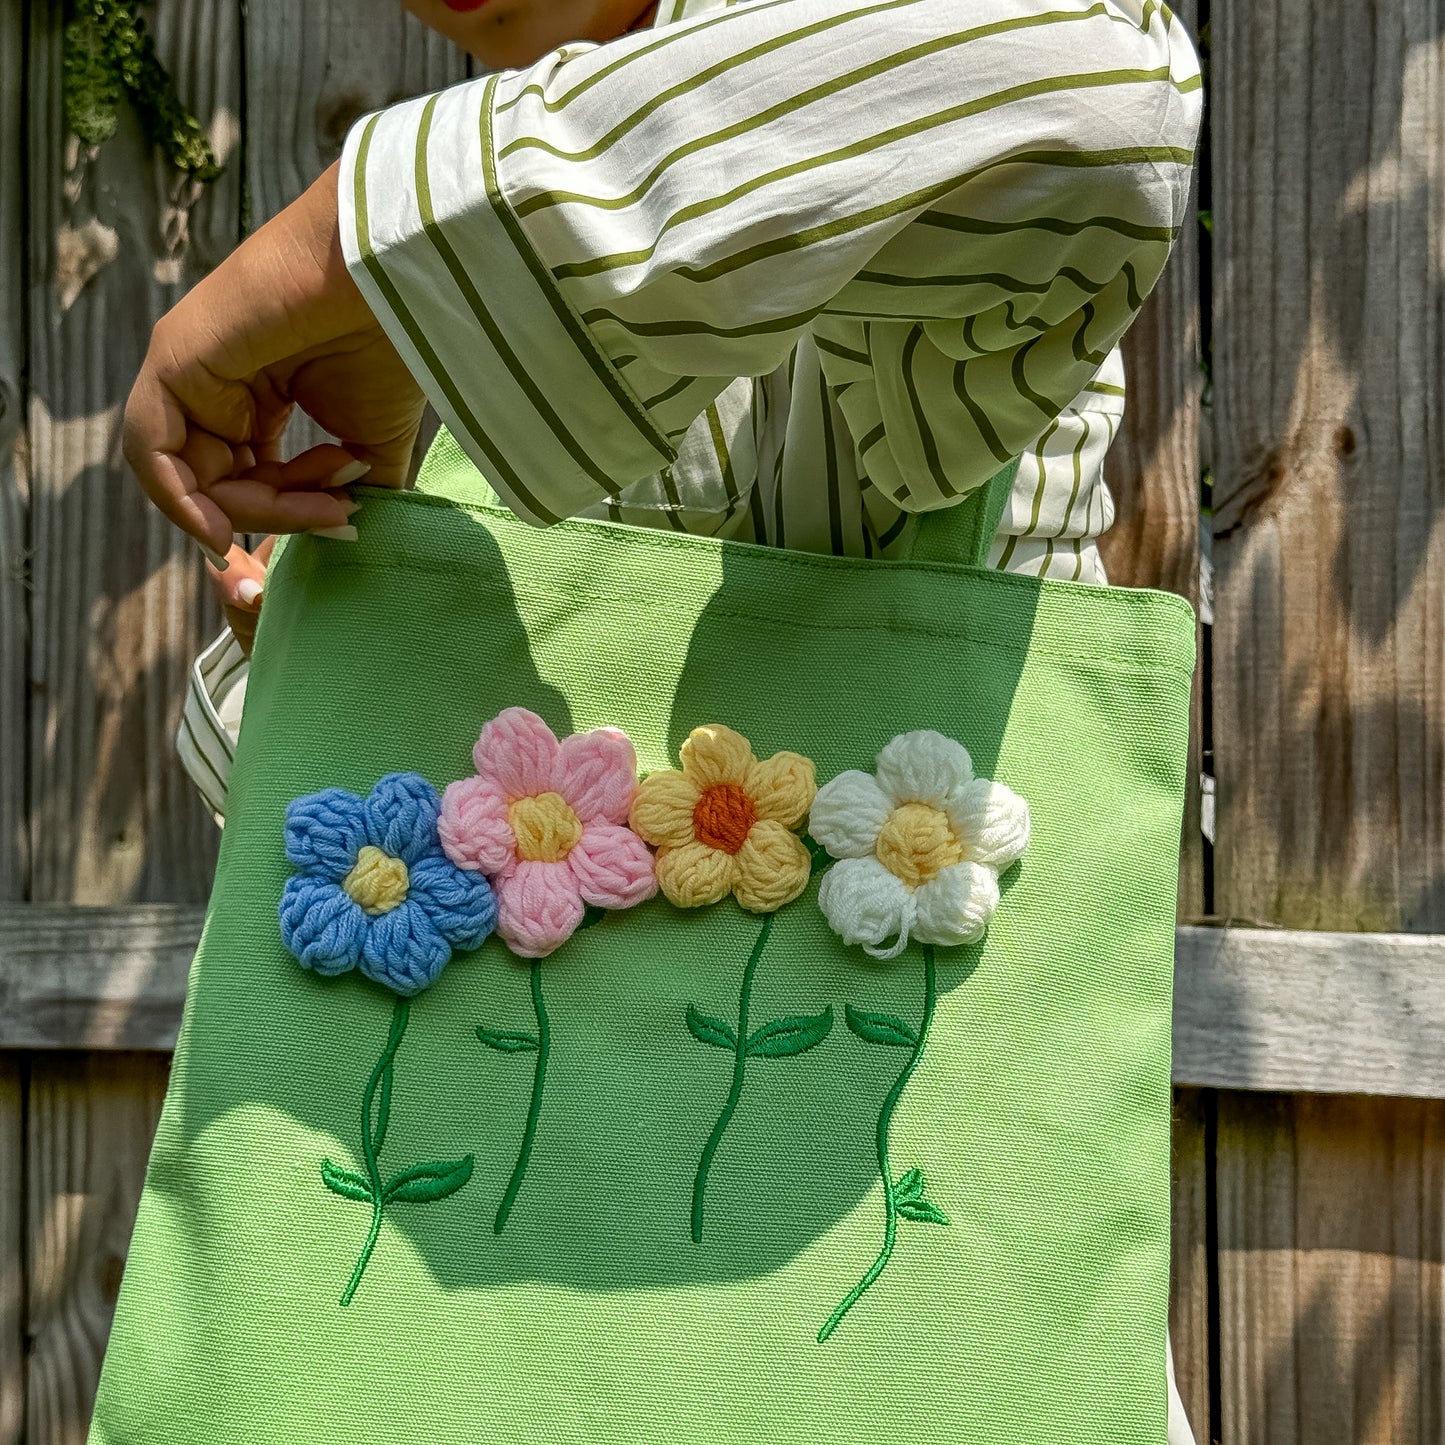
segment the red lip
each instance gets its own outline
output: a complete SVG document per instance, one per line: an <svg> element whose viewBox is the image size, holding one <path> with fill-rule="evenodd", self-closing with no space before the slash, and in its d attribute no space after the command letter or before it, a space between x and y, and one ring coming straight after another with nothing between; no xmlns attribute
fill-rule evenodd
<svg viewBox="0 0 1445 1445"><path fill-rule="evenodd" d="M482 8L490 0L443 0L448 8L456 12L470 12Z"/></svg>

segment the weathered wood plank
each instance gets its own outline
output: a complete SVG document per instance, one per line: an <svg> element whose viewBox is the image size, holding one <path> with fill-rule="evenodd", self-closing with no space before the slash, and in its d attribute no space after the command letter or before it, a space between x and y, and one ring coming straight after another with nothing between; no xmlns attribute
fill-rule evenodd
<svg viewBox="0 0 1445 1445"><path fill-rule="evenodd" d="M232 160L224 177L198 196L146 145L127 107L117 136L90 158L65 137L61 95L61 34L64 6L32 4L27 76L32 590L31 702L29 727L30 897L85 902L205 897L214 855L214 826L175 762L172 742L190 661L219 623L193 545L145 504L119 457L119 418L154 322L190 283L230 250L239 235L240 166L237 162L241 12L234 4L157 5L147 17L184 100L207 124L219 154Z"/></svg>
<svg viewBox="0 0 1445 1445"><path fill-rule="evenodd" d="M1368 5L1332 0L1306 6L1275 0L1215 10L1215 553L1217 580L1214 693L1220 822L1216 867L1218 910L1234 921L1268 921L1298 928L1445 930L1445 534L1436 524L1445 465L1445 360L1438 328L1445 226L1445 20L1435 0Z"/></svg>
<svg viewBox="0 0 1445 1445"><path fill-rule="evenodd" d="M0 906L0 1049L170 1049L177 1035L189 967L201 931L201 909L168 905L137 905L114 909L35 905Z"/></svg>
<svg viewBox="0 0 1445 1445"><path fill-rule="evenodd" d="M1197 1441L1208 1443L1210 1385L1209 1360L1208 1161L1206 1146L1208 1095L1197 1089L1175 1089L1172 1136L1172 1181L1171 1294L1169 1324L1179 1394Z"/></svg>
<svg viewBox="0 0 1445 1445"><path fill-rule="evenodd" d="M1433 1445L1442 1438L1442 1244L1439 1222L1445 1171L1445 1103L1224 1094L1219 1103L1218 1185L1223 1363L1223 1438L1233 1445Z"/></svg>
<svg viewBox="0 0 1445 1445"><path fill-rule="evenodd" d="M1175 591L1197 606L1199 595L1199 445L1200 401L1197 224L1192 213L1159 284L1124 342L1129 394L1120 435L1110 453L1108 479L1117 507L1117 521L1100 542L1111 581L1118 585L1155 587ZM1180 862L1179 911L1181 919L1198 918L1204 912L1203 851L1199 810L1199 693L1197 679L1192 714L1189 777Z"/></svg>
<svg viewBox="0 0 1445 1445"><path fill-rule="evenodd" d="M1182 228L1161 278L1123 342L1128 391L1123 423L1108 458L1108 481L1116 506L1116 520L1100 542L1110 579L1116 585L1164 588L1197 603L1199 578L1200 460L1200 249L1197 211L1192 196ZM1197 26L1197 3L1188 0L1175 8L1176 17L1194 33Z"/></svg>
<svg viewBox="0 0 1445 1445"><path fill-rule="evenodd" d="M299 7L287 0L250 0L246 28L247 173L250 227L257 227L291 202L337 157L352 122L370 110L451 84L467 75L467 57L389 0L353 0L345 5L317 4Z"/></svg>
<svg viewBox="0 0 1445 1445"><path fill-rule="evenodd" d="M24 1065L17 1055L0 1053L0 1445L23 1445L26 1360L24 1297L25 1265L24 1202Z"/></svg>
<svg viewBox="0 0 1445 1445"><path fill-rule="evenodd" d="M0 95L6 99L0 115L0 900L24 897L27 853L25 818L26 782L26 651L27 485L24 434L25 301L23 124L25 5L12 2L0 8Z"/></svg>
<svg viewBox="0 0 1445 1445"><path fill-rule="evenodd" d="M1215 501L1216 612L1214 693L1218 818L1215 910L1227 919L1308 928L1445 929L1445 686L1445 533L1437 526L1442 468L1440 304L1445 221L1445 15L1437 0L1401 0L1389 5L1267 3L1213 10ZM1433 1103L1242 1099L1221 1110L1217 1163L1224 1433L1231 1444L1412 1445L1439 1440L1441 1176L1445 1152ZM1358 986L1373 1009L1378 981L1363 969ZM1400 1018L1409 1051L1419 1021Z"/></svg>
<svg viewBox="0 0 1445 1445"><path fill-rule="evenodd" d="M1164 273L1123 342L1128 392L1122 427L1108 457L1107 477L1116 505L1115 523L1100 541L1109 579L1116 585L1160 588L1178 593L1197 606L1199 601L1200 449L1201 406L1200 231L1196 207L1192 202ZM1200 694L1197 674L1180 870L1179 915L1184 922L1204 913L1203 842L1200 830ZM1197 5L1191 0L1175 12L1192 33L1196 27Z"/></svg>
<svg viewBox="0 0 1445 1445"><path fill-rule="evenodd" d="M167 1059L147 1054L38 1055L31 1065L28 1120L28 1323L30 1338L26 1445L83 1445L151 1144L166 1086Z"/></svg>
<svg viewBox="0 0 1445 1445"><path fill-rule="evenodd" d="M1174 1076L1178 1082L1227 1088L1445 1098L1445 937L1434 935L1333 934L1262 930L1181 928L1176 949Z"/></svg>

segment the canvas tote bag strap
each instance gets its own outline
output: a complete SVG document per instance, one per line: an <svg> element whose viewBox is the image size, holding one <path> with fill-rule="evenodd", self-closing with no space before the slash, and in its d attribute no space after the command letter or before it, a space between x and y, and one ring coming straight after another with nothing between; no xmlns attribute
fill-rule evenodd
<svg viewBox="0 0 1445 1445"><path fill-rule="evenodd" d="M914 525L910 560L958 563L978 567L987 565L989 550L1009 498L1021 458L1015 457L959 505L920 516Z"/></svg>
<svg viewBox="0 0 1445 1445"><path fill-rule="evenodd" d="M912 522L913 542L907 555L911 560L959 563L979 567L987 565L988 553L1013 486L1020 460L1016 457L956 506L919 516ZM428 451L416 483L417 490L443 496L460 503L497 505L499 500L449 432L443 431Z"/></svg>

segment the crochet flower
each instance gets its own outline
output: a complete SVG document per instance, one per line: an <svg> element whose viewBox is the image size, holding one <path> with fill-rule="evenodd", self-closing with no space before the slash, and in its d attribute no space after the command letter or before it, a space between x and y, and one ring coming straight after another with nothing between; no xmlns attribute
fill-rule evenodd
<svg viewBox="0 0 1445 1445"><path fill-rule="evenodd" d="M657 886L651 853L625 823L637 789L636 757L631 743L620 730L606 728L558 740L540 716L516 706L503 711L483 728L473 753L478 775L449 785L443 797L440 836L448 857L460 868L490 876L498 901L498 932L514 953L532 959L553 953L580 925L587 905L608 909L626 909L655 896Z"/></svg>
<svg viewBox="0 0 1445 1445"><path fill-rule="evenodd" d="M803 820L816 794L813 761L784 751L760 763L747 739L723 725L696 728L680 748L681 769L651 773L641 784L631 811L632 827L657 849L657 878L664 895L678 907L695 907L717 902L731 892L743 908L759 913L772 913L801 895L810 877L811 856L793 829Z"/></svg>
<svg viewBox="0 0 1445 1445"><path fill-rule="evenodd" d="M296 799L287 807L285 849L297 872L287 883L279 906L282 940L303 966L329 978L356 969L408 998L433 983L455 950L474 950L493 931L497 906L486 880L457 868L443 855L438 836L439 799L433 786L418 774L400 773L382 778L365 799L337 787Z"/></svg>
<svg viewBox="0 0 1445 1445"><path fill-rule="evenodd" d="M876 958L896 958L911 938L925 944L954 947L980 939L999 901L998 876L1024 853L1030 836L1028 803L1001 784L974 776L970 755L962 745L933 731L919 731L897 736L878 754L875 776L855 770L841 773L820 789L810 812L810 835L839 861L828 869L820 886L819 904L831 926L847 944L860 944Z"/></svg>

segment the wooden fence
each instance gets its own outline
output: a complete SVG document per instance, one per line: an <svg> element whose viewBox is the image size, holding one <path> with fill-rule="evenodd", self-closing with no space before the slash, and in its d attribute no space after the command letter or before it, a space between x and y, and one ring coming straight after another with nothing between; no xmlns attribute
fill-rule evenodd
<svg viewBox="0 0 1445 1445"><path fill-rule="evenodd" d="M1441 283L1445 254L1445 0L1256 0L1184 13L1210 41L1210 133L1198 190L1209 228L1190 226L1129 345L1131 407L1109 474L1122 505L1108 556L1116 580L1169 587L1199 601L1201 550L1213 559L1212 615L1198 692L1200 764L1216 779L1213 849L1202 843L1196 796L1184 845L1177 979L1174 1335L1182 1390L1199 1436L1238 1445L1436 1445L1445 1435L1445 594ZM118 416L152 323L194 280L322 170L361 111L462 77L466 62L383 0L156 0L149 15L163 55L227 165L223 178L198 195L149 154L131 120L95 155L65 136L61 105L61 6L57 0L0 0L0 1169L0 1445L82 1442L215 849L215 830L174 764L170 741L189 660L217 624L192 548L143 507L118 458Z"/></svg>

